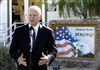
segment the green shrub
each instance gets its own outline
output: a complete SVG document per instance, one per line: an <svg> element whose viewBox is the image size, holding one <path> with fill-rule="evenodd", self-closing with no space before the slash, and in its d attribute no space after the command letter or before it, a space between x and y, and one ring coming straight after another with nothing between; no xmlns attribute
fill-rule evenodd
<svg viewBox="0 0 100 70"><path fill-rule="evenodd" d="M8 47L6 47L1 44L0 45L0 70L16 70L16 66L14 60L13 62L13 58L12 60L9 54L9 51Z"/></svg>

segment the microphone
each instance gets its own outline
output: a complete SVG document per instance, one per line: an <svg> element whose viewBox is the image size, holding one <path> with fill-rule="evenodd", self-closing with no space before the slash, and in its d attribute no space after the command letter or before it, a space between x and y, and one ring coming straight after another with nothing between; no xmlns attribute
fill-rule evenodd
<svg viewBox="0 0 100 70"><path fill-rule="evenodd" d="M30 59L29 66L29 70L32 70L32 49L33 43L32 45L33 41L32 37L33 35L32 31L33 31L31 27L30 28L29 34L30 36L30 45L29 43L30 47Z"/></svg>
<svg viewBox="0 0 100 70"><path fill-rule="evenodd" d="M33 44L32 45L33 41L32 37L33 35L32 31L31 29L29 33L30 35L30 45L29 43L30 47L30 52L32 52L32 48Z"/></svg>

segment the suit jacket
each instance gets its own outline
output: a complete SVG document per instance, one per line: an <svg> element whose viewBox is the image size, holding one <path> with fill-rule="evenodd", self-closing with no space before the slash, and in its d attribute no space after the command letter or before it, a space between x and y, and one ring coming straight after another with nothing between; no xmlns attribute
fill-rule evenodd
<svg viewBox="0 0 100 70"><path fill-rule="evenodd" d="M29 27L28 25L29 24L25 25L16 29L13 35L13 36L9 52L11 57L15 60L18 65L17 70L29 70L29 64L30 58L29 60L30 54L30 40ZM50 60L49 64L49 66L54 59L55 59L57 51L55 46L55 42L52 30L51 29L41 25L39 27L37 36L34 47L32 54L32 63L34 64L32 68L32 70L47 70L47 66L46 65L38 66L38 63L41 57L42 57L41 53L44 52L44 54L48 56ZM26 58L27 66L28 67L22 66L24 65L19 65L17 61L20 56L23 52L23 54L24 56L22 57Z"/></svg>

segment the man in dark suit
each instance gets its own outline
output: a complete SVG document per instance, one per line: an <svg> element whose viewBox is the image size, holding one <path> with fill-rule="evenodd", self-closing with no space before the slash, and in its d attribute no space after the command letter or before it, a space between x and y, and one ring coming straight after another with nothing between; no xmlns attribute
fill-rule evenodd
<svg viewBox="0 0 100 70"><path fill-rule="evenodd" d="M41 12L40 8L37 6L30 6L28 10L28 23L30 24L27 24L16 29L13 35L12 41L9 52L11 57L13 58L18 65L17 70L47 70L47 65L50 65L53 60L55 59L57 51L55 46L55 42L52 30L49 28L44 26L39 23ZM34 32L35 34L35 40L33 40L34 33L33 35ZM32 29L33 27L33 30L30 30ZM36 41L35 42L35 43L32 42ZM30 28L31 26L31 29Z"/></svg>

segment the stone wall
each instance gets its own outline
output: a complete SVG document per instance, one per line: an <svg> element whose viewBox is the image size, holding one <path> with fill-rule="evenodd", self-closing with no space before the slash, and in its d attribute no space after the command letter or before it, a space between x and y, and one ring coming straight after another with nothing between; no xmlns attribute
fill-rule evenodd
<svg viewBox="0 0 100 70"><path fill-rule="evenodd" d="M65 59L61 60L62 59L56 59L51 65L50 67L49 65L49 68L53 66L54 64L59 66L60 68L60 70L64 70L65 67L65 70L70 69L71 70L75 70L76 69L77 70L79 69L80 70L84 69L82 70L86 69L84 70L90 70L88 69L93 70L100 70L100 69L96 69L100 66L100 60L99 62L100 56L99 52L100 54L99 50L100 52L100 21L94 20L53 20L49 22L49 27L53 28L52 27L52 24L58 24L56 23L67 24L83 24L81 23L86 24L97 24L97 35L96 44L97 50L96 48L97 53L97 57L96 60L90 61L92 60L83 61L85 60L69 60ZM48 69L51 70L53 69ZM74 69L72 68L76 68Z"/></svg>

